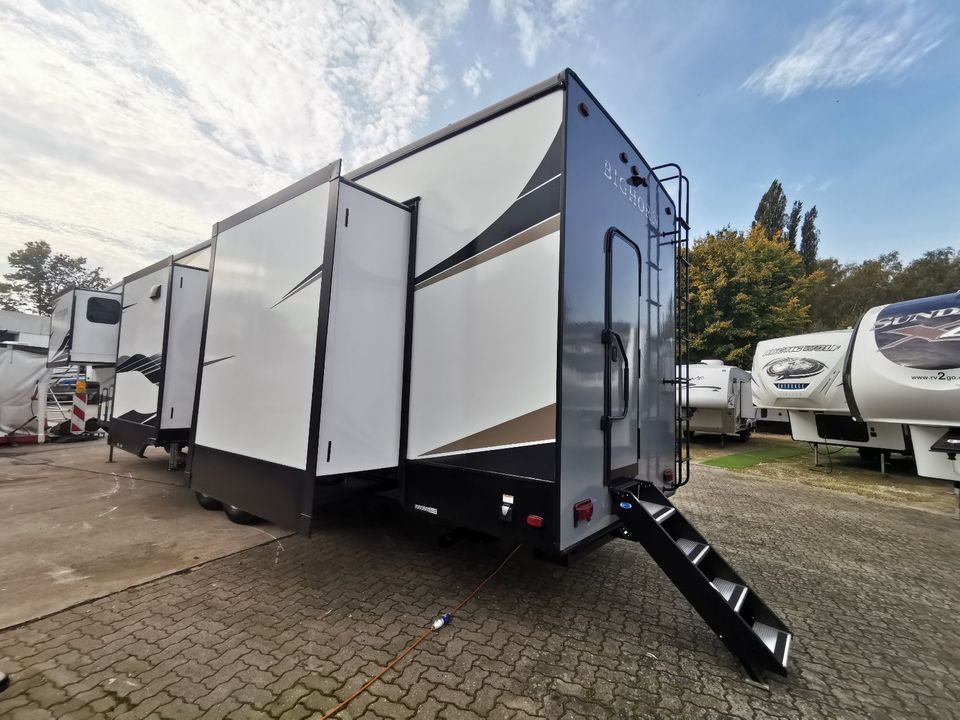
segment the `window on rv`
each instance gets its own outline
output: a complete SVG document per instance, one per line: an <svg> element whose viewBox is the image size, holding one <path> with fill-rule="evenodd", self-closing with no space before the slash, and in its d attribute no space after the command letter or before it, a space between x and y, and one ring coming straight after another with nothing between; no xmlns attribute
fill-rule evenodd
<svg viewBox="0 0 960 720"><path fill-rule="evenodd" d="M120 321L121 313L121 303L115 299L92 297L88 299L86 310L86 318L89 322L103 324L116 324Z"/></svg>

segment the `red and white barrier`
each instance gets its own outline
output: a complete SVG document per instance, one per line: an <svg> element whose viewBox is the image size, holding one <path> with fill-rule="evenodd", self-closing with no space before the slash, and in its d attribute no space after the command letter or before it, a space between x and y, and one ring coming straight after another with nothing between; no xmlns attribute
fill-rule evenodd
<svg viewBox="0 0 960 720"><path fill-rule="evenodd" d="M81 375L76 383L72 409L70 429L71 434L80 434L85 433L87 408L86 380Z"/></svg>

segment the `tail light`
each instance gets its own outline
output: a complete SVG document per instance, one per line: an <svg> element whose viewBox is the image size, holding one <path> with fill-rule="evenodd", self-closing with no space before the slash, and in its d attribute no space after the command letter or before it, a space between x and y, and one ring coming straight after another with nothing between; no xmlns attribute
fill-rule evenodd
<svg viewBox="0 0 960 720"><path fill-rule="evenodd" d="M588 522L592 519L593 513L593 503L591 499L588 499L577 502L574 506L574 524L575 528L580 522Z"/></svg>

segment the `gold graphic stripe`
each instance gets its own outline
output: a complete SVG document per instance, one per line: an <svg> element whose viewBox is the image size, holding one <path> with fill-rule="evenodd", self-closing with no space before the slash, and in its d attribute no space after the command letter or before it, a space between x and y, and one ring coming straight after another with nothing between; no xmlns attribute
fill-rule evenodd
<svg viewBox="0 0 960 720"><path fill-rule="evenodd" d="M434 449L420 456L424 457L430 455L469 451L503 446L554 440L556 429L556 403L520 416Z"/></svg>
<svg viewBox="0 0 960 720"><path fill-rule="evenodd" d="M422 281L415 286L415 290L420 290L430 285L460 273L555 232L560 230L560 215L557 214L516 234L444 271Z"/></svg>

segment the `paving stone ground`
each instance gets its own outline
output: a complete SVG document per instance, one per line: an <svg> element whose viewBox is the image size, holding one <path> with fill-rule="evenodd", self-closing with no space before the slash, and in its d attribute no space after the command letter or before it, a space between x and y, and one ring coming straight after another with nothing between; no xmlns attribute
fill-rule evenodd
<svg viewBox="0 0 960 720"><path fill-rule="evenodd" d="M637 544L613 541L566 570L518 554L457 616L338 717L345 718L873 718L960 717L959 522L950 518L825 490L698 467L691 485L677 497L677 503L796 633L789 678L771 680L769 692L746 683L735 661ZM311 539L288 538L136 587L0 633L0 667L14 676L12 686L0 696L0 718L317 718L365 681L497 565L509 547L468 541L446 549L436 547L436 530L376 499L366 499L324 512L324 529Z"/></svg>

